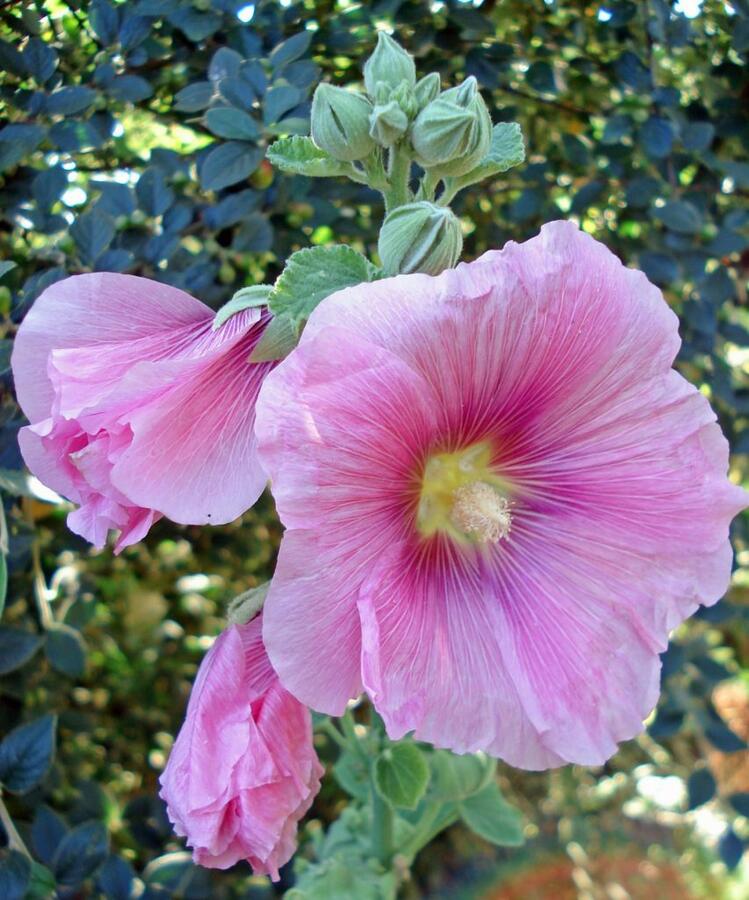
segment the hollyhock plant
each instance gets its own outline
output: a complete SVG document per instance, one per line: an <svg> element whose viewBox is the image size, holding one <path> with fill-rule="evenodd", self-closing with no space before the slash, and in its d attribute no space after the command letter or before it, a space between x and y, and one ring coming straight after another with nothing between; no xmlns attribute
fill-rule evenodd
<svg viewBox="0 0 749 900"><path fill-rule="evenodd" d="M261 615L246 624L233 625L219 636L201 665L189 702L186 720L176 740L166 768L161 777L161 794L177 833L186 837L196 862L207 867L225 869L244 859L248 861L256 874L267 874L277 881L279 868L289 860L296 848L296 827L318 792L323 771L313 747L310 711L282 688L263 647Z"/></svg>
<svg viewBox="0 0 749 900"><path fill-rule="evenodd" d="M12 365L18 399L31 424L21 430L19 440L26 464L41 481L80 506L67 517L70 529L100 547L105 543L109 529L119 531L117 551L142 538L161 515L183 524L219 524L234 520L257 500L267 480L258 462L253 434L254 404L261 382L273 363L250 364L247 359L264 330L269 315L256 308L242 310L214 331L214 312L202 302L174 287L141 277L108 273L73 276L52 285L38 298L20 326L13 351Z"/></svg>
<svg viewBox="0 0 749 900"><path fill-rule="evenodd" d="M266 379L258 399L256 428L261 461L269 473L280 516L287 528L264 612L264 640L284 686L303 702L338 716L364 687L394 739L413 731L416 738L462 753L481 749L523 768L539 769L566 763L601 764L620 742L638 733L658 697L660 660L671 630L699 607L717 602L728 585L732 558L727 526L747 503L744 491L727 480L728 447L706 398L671 368L679 343L676 318L658 289L571 223L552 222L534 238L435 276L404 275L343 290L323 301L312 314L298 348Z"/></svg>

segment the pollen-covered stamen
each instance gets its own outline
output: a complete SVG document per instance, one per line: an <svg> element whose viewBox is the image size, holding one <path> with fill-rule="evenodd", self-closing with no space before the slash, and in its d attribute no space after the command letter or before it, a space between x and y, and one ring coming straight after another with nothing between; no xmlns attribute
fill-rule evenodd
<svg viewBox="0 0 749 900"><path fill-rule="evenodd" d="M502 539L507 538L511 529L511 515L509 501L490 485L481 481L475 481L455 489L453 496L453 503L450 516L453 525L469 536L481 543L497 543Z"/></svg>

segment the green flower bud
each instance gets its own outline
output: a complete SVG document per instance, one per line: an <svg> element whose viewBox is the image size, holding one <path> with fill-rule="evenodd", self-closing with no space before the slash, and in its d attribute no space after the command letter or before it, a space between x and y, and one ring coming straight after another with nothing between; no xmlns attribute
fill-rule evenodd
<svg viewBox="0 0 749 900"><path fill-rule="evenodd" d="M403 80L391 93L389 99L395 101L405 114L410 122L418 112L419 108L415 93L414 86Z"/></svg>
<svg viewBox="0 0 749 900"><path fill-rule="evenodd" d="M378 82L383 83L394 89L404 80L412 87L416 82L416 71L413 59L398 43L385 33L380 30L376 47L364 66L364 79L367 92L374 98Z"/></svg>
<svg viewBox="0 0 749 900"><path fill-rule="evenodd" d="M459 221L450 209L427 201L417 201L397 208L386 216L380 233L378 249L384 270L388 274L420 272L435 275L456 264L461 252L463 240Z"/></svg>
<svg viewBox="0 0 749 900"><path fill-rule="evenodd" d="M491 144L492 124L488 110L477 89L475 78L470 77L462 85L444 92L424 108L417 117L411 133L411 138L417 162L425 168L437 168L452 176L462 175L474 168L486 156Z"/></svg>
<svg viewBox="0 0 749 900"><path fill-rule="evenodd" d="M422 109L439 95L441 83L439 73L433 72L418 80L414 91L419 111Z"/></svg>
<svg viewBox="0 0 749 900"><path fill-rule="evenodd" d="M370 124L369 133L374 140L382 147L389 147L398 141L408 128L409 121L407 116L394 99L385 104L379 104L374 107L369 120Z"/></svg>
<svg viewBox="0 0 749 900"><path fill-rule="evenodd" d="M311 113L311 136L316 145L339 161L351 161L363 159L373 150L375 145L369 134L369 118L372 111L372 104L363 94L355 93L342 88L323 83L317 87L313 99Z"/></svg>

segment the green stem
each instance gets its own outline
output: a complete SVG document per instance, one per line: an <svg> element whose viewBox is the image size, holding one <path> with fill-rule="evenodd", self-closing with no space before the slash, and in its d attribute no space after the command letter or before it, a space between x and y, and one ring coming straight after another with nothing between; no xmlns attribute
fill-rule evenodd
<svg viewBox="0 0 749 900"><path fill-rule="evenodd" d="M447 178L444 182L444 189L442 194L437 202L437 205L442 206L448 206L454 198L468 183L463 183L457 178Z"/></svg>
<svg viewBox="0 0 749 900"><path fill-rule="evenodd" d="M403 145L397 144L390 149L388 174L389 180L389 186L385 194L386 212L390 213L394 209L409 202L410 198L409 182L411 165L411 158Z"/></svg>
<svg viewBox="0 0 749 900"><path fill-rule="evenodd" d="M419 851L441 832L458 820L459 816L453 804L446 804L442 802L435 802L428 806L420 820L416 823L414 832L410 838L399 851L408 861L409 865Z"/></svg>
<svg viewBox="0 0 749 900"><path fill-rule="evenodd" d="M375 856L386 868L390 866L393 850L393 840L394 812L389 803L380 795L375 786L372 775L371 793L372 799L372 849Z"/></svg>
<svg viewBox="0 0 749 900"><path fill-rule="evenodd" d="M427 170L422 178L419 189L418 199L423 200L433 201L436 189L441 178L432 171Z"/></svg>
<svg viewBox="0 0 749 900"><path fill-rule="evenodd" d="M0 820L7 835L9 847L20 852L31 859L31 855L19 834L0 795Z"/></svg>
<svg viewBox="0 0 749 900"><path fill-rule="evenodd" d="M330 738L341 748L345 750L349 748L349 743L329 719L324 721L318 726L318 730Z"/></svg>

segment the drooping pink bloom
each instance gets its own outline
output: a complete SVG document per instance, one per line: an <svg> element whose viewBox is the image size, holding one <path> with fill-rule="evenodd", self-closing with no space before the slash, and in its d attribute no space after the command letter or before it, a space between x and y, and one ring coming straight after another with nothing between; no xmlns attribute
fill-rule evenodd
<svg viewBox="0 0 749 900"><path fill-rule="evenodd" d="M100 547L105 543L109 529L120 531L117 550L140 540L162 515L182 524L220 524L236 519L259 498L266 480L257 458L254 429L254 404L262 380L273 364L248 364L248 358L269 318L258 309L248 309L234 316L213 332L214 313L205 304L176 288L144 278L120 274L102 273L73 276L51 286L38 298L20 326L13 351L12 365L18 399L31 424L20 431L19 441L26 464L41 481L80 506L67 517L70 529Z"/></svg>
<svg viewBox="0 0 749 900"><path fill-rule="evenodd" d="M296 827L311 805L319 789L323 769L313 748L310 712L281 686L263 647L261 616L244 625L234 625L223 632L205 657L193 687L184 724L176 740L166 768L161 777L161 794L177 834L186 837L196 864L225 870L241 860L248 860L256 874L268 874L277 881L279 868L289 860L296 848Z"/></svg>
<svg viewBox="0 0 749 900"><path fill-rule="evenodd" d="M412 730L417 738L462 752L482 749L523 768L603 763L623 740L637 734L658 696L660 660L670 631L701 604L715 603L728 586L731 563L728 523L747 503L745 491L727 481L728 448L706 399L671 368L679 343L676 317L652 284L570 223L554 222L525 244L514 244L438 276L408 275L349 288L326 299L312 314L299 346L266 380L259 396L256 429L259 447L286 531L264 614L267 651L284 685L302 701L323 712L340 715L347 700L365 688L395 739Z"/></svg>

